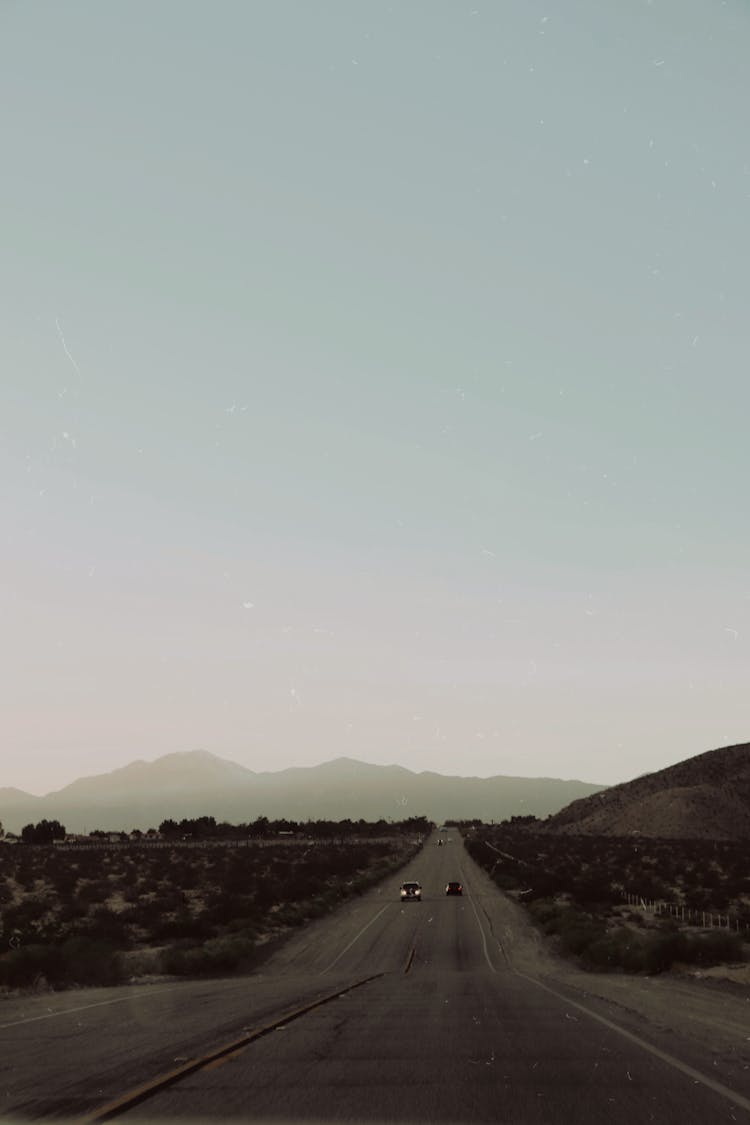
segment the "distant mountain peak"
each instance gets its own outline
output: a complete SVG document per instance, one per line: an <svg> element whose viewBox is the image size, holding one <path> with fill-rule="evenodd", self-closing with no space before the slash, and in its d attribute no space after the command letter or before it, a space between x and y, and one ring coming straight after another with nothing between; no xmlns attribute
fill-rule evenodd
<svg viewBox="0 0 750 1125"><path fill-rule="evenodd" d="M201 785L231 784L238 779L248 780L255 776L252 771L237 763L219 757L203 749L170 752L151 761L139 759L105 773L85 776L74 781L48 797L82 797L87 794L97 794L105 790L115 789L120 797L140 791L144 792L156 785L166 785L174 789L195 788Z"/></svg>
<svg viewBox="0 0 750 1125"><path fill-rule="evenodd" d="M0 789L0 808L10 805L41 800L41 798L27 792L14 787L4 787Z"/></svg>
<svg viewBox="0 0 750 1125"><path fill-rule="evenodd" d="M248 823L259 816L300 820L391 819L425 815L435 820L476 817L499 820L519 812L542 816L556 812L573 799L595 792L599 787L585 782L541 781L498 776L484 779L415 772L397 764L379 765L344 755L315 766L295 767L272 772L257 772L201 749L171 752L150 762L139 759L106 773L78 779L57 792L38 798L0 798L0 819L8 831L39 817L58 820L71 832L89 831L96 827L127 830L157 827L163 820L206 815L234 823Z"/></svg>
<svg viewBox="0 0 750 1125"><path fill-rule="evenodd" d="M396 770L408 773L414 772L396 764L380 764L372 763L346 756L340 756L315 766L308 767L314 769L347 769L359 771L369 771Z"/></svg>
<svg viewBox="0 0 750 1125"><path fill-rule="evenodd" d="M183 760L204 761L223 762L228 761L203 748L196 748L189 750L173 751L163 755L153 760L152 764L159 762L170 762Z"/></svg>

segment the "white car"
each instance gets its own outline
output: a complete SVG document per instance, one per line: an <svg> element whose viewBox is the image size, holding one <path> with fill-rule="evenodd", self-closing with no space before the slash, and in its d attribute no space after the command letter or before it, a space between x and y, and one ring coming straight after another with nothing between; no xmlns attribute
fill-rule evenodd
<svg viewBox="0 0 750 1125"><path fill-rule="evenodd" d="M403 882L400 888L400 895L401 901L421 901L422 888L418 882L414 881Z"/></svg>

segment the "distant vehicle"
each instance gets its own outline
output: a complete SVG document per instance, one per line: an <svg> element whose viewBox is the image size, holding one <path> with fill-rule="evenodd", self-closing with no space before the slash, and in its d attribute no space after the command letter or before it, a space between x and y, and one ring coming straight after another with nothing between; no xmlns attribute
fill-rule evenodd
<svg viewBox="0 0 750 1125"><path fill-rule="evenodd" d="M442 839L439 839L437 843L437 846L442 847L444 842Z"/></svg>
<svg viewBox="0 0 750 1125"><path fill-rule="evenodd" d="M446 886L445 891L445 895L462 895L462 884L457 881L449 881Z"/></svg>
<svg viewBox="0 0 750 1125"><path fill-rule="evenodd" d="M421 901L422 887L417 881L410 881L402 884L400 888L400 893L401 901Z"/></svg>

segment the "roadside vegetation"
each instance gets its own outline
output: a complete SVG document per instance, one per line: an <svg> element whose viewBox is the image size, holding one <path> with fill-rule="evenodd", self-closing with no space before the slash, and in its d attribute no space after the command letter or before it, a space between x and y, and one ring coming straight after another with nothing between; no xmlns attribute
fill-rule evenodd
<svg viewBox="0 0 750 1125"><path fill-rule="evenodd" d="M94 835L75 844L0 845L0 989L110 985L163 973L190 976L235 973L252 968L288 933L367 889L412 859L432 825L422 816L396 823L334 822L261 822L255 831L220 835L209 817L167 824L166 834L154 833L150 840L109 843Z"/></svg>
<svg viewBox="0 0 750 1125"><path fill-rule="evenodd" d="M681 966L706 966L750 960L750 872L747 865L747 844L730 841L682 840L537 834L534 830L535 818L518 817L499 825L488 826L469 821L460 825L469 854L488 872L498 887L525 907L540 930L552 938L557 950L589 970L657 973ZM654 914L626 902L627 894L646 900L660 900L690 910L720 913L729 919L726 927L705 929L685 924L676 917Z"/></svg>

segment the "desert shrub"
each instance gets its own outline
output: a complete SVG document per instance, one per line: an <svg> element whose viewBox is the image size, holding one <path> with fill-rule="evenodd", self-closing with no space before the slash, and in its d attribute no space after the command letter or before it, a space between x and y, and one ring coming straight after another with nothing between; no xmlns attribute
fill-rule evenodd
<svg viewBox="0 0 750 1125"><path fill-rule="evenodd" d="M669 970L676 960L680 958L683 947L683 935L676 930L665 929L660 932L645 939L645 959L644 970L649 973L659 973Z"/></svg>
<svg viewBox="0 0 750 1125"><path fill-rule="evenodd" d="M255 899L258 906L261 910L266 910L281 901L283 897L283 891L277 879L269 875L263 877L256 886L255 893Z"/></svg>
<svg viewBox="0 0 750 1125"><path fill-rule="evenodd" d="M602 970L622 969L627 972L661 973L670 969L675 963L694 964L705 966L743 959L743 944L740 936L727 931L701 934L688 934L673 925L665 925L656 934L638 934L625 926L599 935L578 949L585 967ZM582 931L574 930L577 939Z"/></svg>
<svg viewBox="0 0 750 1125"><path fill-rule="evenodd" d="M297 874L291 872L285 882L285 897L294 901L306 899L317 893L324 884L324 879L319 876L306 871L302 868Z"/></svg>
<svg viewBox="0 0 750 1125"><path fill-rule="evenodd" d="M127 859L120 874L120 881L123 887L132 887L137 883L138 877L138 871L136 865Z"/></svg>
<svg viewBox="0 0 750 1125"><path fill-rule="evenodd" d="M60 898L65 899L72 897L75 892L78 881L78 873L74 870L69 868L61 867L50 873L50 878Z"/></svg>
<svg viewBox="0 0 750 1125"><path fill-rule="evenodd" d="M201 945L180 942L163 951L160 956L160 966L162 971L176 975L189 976L212 975L235 972L252 964L255 953L255 945L251 938L240 936L210 939Z"/></svg>
<svg viewBox="0 0 750 1125"><path fill-rule="evenodd" d="M136 925L147 930L158 924L162 916L158 902L145 898L139 898L136 902L129 905L126 911L123 911L122 916L124 923Z"/></svg>
<svg viewBox="0 0 750 1125"><path fill-rule="evenodd" d="M533 920L548 934L559 932L561 917L567 908L562 905L547 899L539 899L531 903L529 911Z"/></svg>
<svg viewBox="0 0 750 1125"><path fill-rule="evenodd" d="M184 890L194 889L199 883L201 872L200 867L197 863L193 863L182 861L179 865L172 868L170 874L174 884Z"/></svg>
<svg viewBox="0 0 750 1125"><path fill-rule="evenodd" d="M26 988L34 986L43 980L52 986L65 985L112 985L120 983L123 976L122 961L117 951L106 943L78 937L69 939L62 944L32 944L12 951L0 961L0 984L7 988Z"/></svg>
<svg viewBox="0 0 750 1125"><path fill-rule="evenodd" d="M95 938L77 936L70 938L62 944L61 950L63 963L63 979L65 983L86 986L98 986L115 985L122 982L124 975L123 961L119 950L111 943Z"/></svg>
<svg viewBox="0 0 750 1125"><path fill-rule="evenodd" d="M649 939L625 927L620 927L594 939L583 951L582 960L585 967L603 970L623 969L628 972L661 971L654 966L657 941L653 938Z"/></svg>
<svg viewBox="0 0 750 1125"><path fill-rule="evenodd" d="M570 887L570 881L562 871L549 871L535 870L529 880L530 884L530 891L527 897L527 901L533 901L550 897L567 891Z"/></svg>
<svg viewBox="0 0 750 1125"><path fill-rule="evenodd" d="M571 889L574 899L583 906L595 908L610 905L614 900L609 876L605 869L600 871L588 871L581 875L574 881Z"/></svg>
<svg viewBox="0 0 750 1125"><path fill-rule="evenodd" d="M535 921L546 934L558 936L561 948L564 952L575 955L581 955L596 940L604 936L605 928L604 921L574 907L548 901L537 901L530 906L530 913Z"/></svg>
<svg viewBox="0 0 750 1125"><path fill-rule="evenodd" d="M303 905L292 903L285 903L280 908L276 914L276 918L281 925L286 925L295 926L300 925L305 921L306 915L306 911Z"/></svg>
<svg viewBox="0 0 750 1125"><path fill-rule="evenodd" d="M76 927L87 915L88 911L88 906L74 900L70 900L63 903L60 907L57 915L58 923L61 927L66 926Z"/></svg>
<svg viewBox="0 0 750 1125"><path fill-rule="evenodd" d="M75 900L79 903L86 906L97 903L102 903L109 893L110 889L108 882L102 879L92 881L88 881L79 885L75 895Z"/></svg>
<svg viewBox="0 0 750 1125"><path fill-rule="evenodd" d="M595 938L584 952L582 960L586 967L597 969L610 969L622 967L624 959L633 952L633 946L637 943L641 945L638 935L621 928Z"/></svg>
<svg viewBox="0 0 750 1125"><path fill-rule="evenodd" d="M680 934L682 940L679 952L679 960L686 963L707 966L725 962L740 961L744 959L743 941L740 935L726 930L716 930L698 934Z"/></svg>
<svg viewBox="0 0 750 1125"><path fill-rule="evenodd" d="M602 920L570 908L562 917L559 931L560 945L565 952L577 955L584 954L590 945L602 937L605 927Z"/></svg>
<svg viewBox="0 0 750 1125"><path fill-rule="evenodd" d="M358 874L347 886L347 892L352 895L360 895L369 887L369 881L365 874ZM310 897L316 897L315 895Z"/></svg>
<svg viewBox="0 0 750 1125"><path fill-rule="evenodd" d="M38 877L38 873L34 866L30 863L24 857L24 861L20 862L17 868L15 876L16 882L27 891L33 891Z"/></svg>
<svg viewBox="0 0 750 1125"><path fill-rule="evenodd" d="M158 880L152 875L149 874L140 878L138 882L138 890L141 895L157 894L159 887Z"/></svg>
<svg viewBox="0 0 750 1125"><path fill-rule="evenodd" d="M178 975L186 975L186 966L188 955L200 949L200 944L193 939L187 938L182 938L175 941L167 948L160 951L158 957L159 970L166 973Z"/></svg>
<svg viewBox="0 0 750 1125"><path fill-rule="evenodd" d="M118 915L106 906L102 905L93 909L86 922L86 932L89 937L118 945L122 948L127 941L125 925L126 920L122 915Z"/></svg>
<svg viewBox="0 0 750 1125"><path fill-rule="evenodd" d="M36 930L40 921L49 911L53 904L53 900L45 895L26 896L22 901L6 908L3 912L3 928L7 931L16 930L28 935Z"/></svg>
<svg viewBox="0 0 750 1125"><path fill-rule="evenodd" d="M493 880L500 890L507 891L514 890L519 886L519 882L518 878L505 872L495 871L492 876Z"/></svg>
<svg viewBox="0 0 750 1125"><path fill-rule="evenodd" d="M158 941L187 938L200 939L211 936L212 929L210 921L203 916L194 917L187 908L183 908L171 916L156 920L151 926L150 931L152 939Z"/></svg>
<svg viewBox="0 0 750 1125"><path fill-rule="evenodd" d="M305 904L305 914L308 919L314 919L323 915L329 911L330 907L330 903L324 895L318 895L308 900Z"/></svg>
<svg viewBox="0 0 750 1125"><path fill-rule="evenodd" d="M159 973L159 959L158 952L150 949L144 950L137 950L130 953L123 960L123 970L127 978L131 980L147 974Z"/></svg>
<svg viewBox="0 0 750 1125"><path fill-rule="evenodd" d="M0 985L6 988L25 988L32 987L43 979L53 984L62 978L62 955L59 946L52 946L37 944L31 944L11 951L0 960Z"/></svg>
<svg viewBox="0 0 750 1125"><path fill-rule="evenodd" d="M256 911L256 902L244 895L240 896L222 890L212 895L207 896L206 905L201 917L209 925L221 927L229 925L235 918L247 915Z"/></svg>
<svg viewBox="0 0 750 1125"><path fill-rule="evenodd" d="M243 936L253 940L256 938L258 930L255 917L241 917L232 920L227 927L227 932L230 934Z"/></svg>

